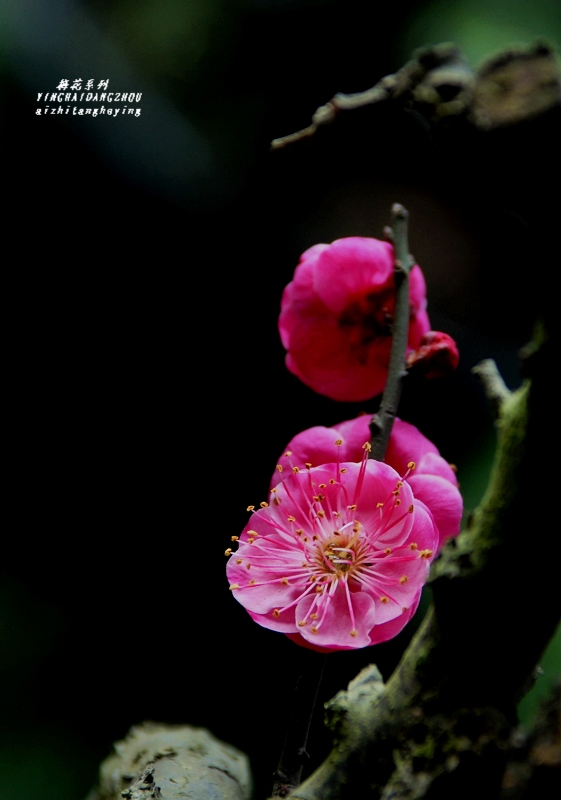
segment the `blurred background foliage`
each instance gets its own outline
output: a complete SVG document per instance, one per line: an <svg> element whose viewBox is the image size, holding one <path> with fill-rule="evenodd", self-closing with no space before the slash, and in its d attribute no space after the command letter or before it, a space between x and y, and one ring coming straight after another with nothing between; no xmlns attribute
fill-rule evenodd
<svg viewBox="0 0 561 800"><path fill-rule="evenodd" d="M403 114L380 129L369 112L339 121L313 145L269 155L269 140L306 126L314 110L338 91L362 91L406 61L414 48L448 40L459 44L473 64L510 43L545 38L561 50L561 15L558 0L470 0L391 3L337 0L3 0L0 20L2 148L6 267L13 315L8 334L11 450L9 492L16 513L8 524L0 577L0 767L2 800L83 800L112 741L124 736L130 725L148 718L202 725L252 755L257 796L265 796L283 737L285 710L300 659L311 657L278 635L257 628L226 592L221 552L245 523L245 505L263 498L278 455L297 430L353 417L370 404L342 406L314 395L285 370L275 325L281 295L302 251L314 243L351 235L380 235L395 200L411 211L411 247L427 278L432 325L456 336L463 357L457 374L440 382L409 381L400 413L436 442L445 456L457 464L467 511L475 507L485 490L494 447L494 429L481 390L469 373L480 358L494 357L512 389L520 383L517 352L530 335L537 299L504 274L514 275L531 260L531 242L523 221L489 197L461 189L461 154L443 165L419 120ZM53 90L62 78L109 78L111 89L142 92L140 118L37 117L36 94ZM411 634L409 630L374 651L333 655L322 693L325 701L374 658L388 677ZM519 708L525 725L560 669L560 633L543 658L544 674ZM328 741L318 718L313 733L311 767L322 758Z"/></svg>

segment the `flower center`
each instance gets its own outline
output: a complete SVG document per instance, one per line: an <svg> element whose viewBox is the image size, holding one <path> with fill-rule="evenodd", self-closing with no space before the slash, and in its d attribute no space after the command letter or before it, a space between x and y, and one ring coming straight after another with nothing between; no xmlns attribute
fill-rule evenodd
<svg viewBox="0 0 561 800"><path fill-rule="evenodd" d="M323 557L331 566L332 571L336 573L344 573L349 571L354 564L355 554L351 548L342 547L336 542L332 542L323 550Z"/></svg>

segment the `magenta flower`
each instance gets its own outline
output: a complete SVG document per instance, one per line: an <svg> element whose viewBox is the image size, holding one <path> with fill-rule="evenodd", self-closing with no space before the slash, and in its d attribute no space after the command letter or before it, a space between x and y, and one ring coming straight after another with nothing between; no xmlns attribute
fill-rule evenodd
<svg viewBox="0 0 561 800"><path fill-rule="evenodd" d="M394 251L390 243L371 238L350 237L334 241L331 245L319 244L309 249L302 255L291 282L285 289L282 297L279 327L282 343L287 351L286 366L307 385L319 393L340 401L364 401L382 392L386 381L391 345L391 325L395 308ZM426 309L426 286L420 267L414 266L410 273L410 322L408 344L410 351L418 348L423 334L431 328Z"/></svg>
<svg viewBox="0 0 561 800"><path fill-rule="evenodd" d="M262 503L239 538L239 548L234 554L228 549L227 576L234 596L260 625L286 634L297 643L322 651L354 649L385 641L396 635L410 619L417 607L439 539L432 516L424 504L414 497L406 472L403 478L387 464L367 459L366 452L362 462L331 463L304 471L291 472L284 481L271 489L271 504Z"/></svg>
<svg viewBox="0 0 561 800"><path fill-rule="evenodd" d="M404 474L411 460L417 465L407 479L417 499L423 502L431 512L439 532L438 552L446 540L458 534L463 510L463 503L454 470L439 453L438 448L412 424L396 419L392 430L385 461L400 474ZM344 461L360 461L363 456L362 444L370 438L369 415L362 415L355 419L343 422L331 428L317 426L297 434L287 446L271 482L272 487L278 484L293 467L303 468L307 464L318 466L336 460L338 456Z"/></svg>

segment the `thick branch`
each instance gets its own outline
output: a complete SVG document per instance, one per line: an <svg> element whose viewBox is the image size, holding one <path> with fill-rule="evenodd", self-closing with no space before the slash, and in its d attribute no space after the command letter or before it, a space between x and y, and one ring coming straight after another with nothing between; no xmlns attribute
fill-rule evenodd
<svg viewBox="0 0 561 800"><path fill-rule="evenodd" d="M485 359L472 368L472 372L480 380L484 387L487 396L492 406L495 417L499 418L503 405L510 397L511 393L499 372L496 364L493 359Z"/></svg>
<svg viewBox="0 0 561 800"><path fill-rule="evenodd" d="M348 699L347 708L335 721L336 745L325 763L290 796L296 800L331 800L335 798L355 798L365 791L372 798L468 797L472 791L482 798L498 796L509 734L515 719L514 706L561 616L561 600L555 587L561 548L557 537L548 540L546 559L540 546L531 546L533 531L547 531L551 525L550 510L541 499L544 487L544 472L536 468L554 408L546 369L505 401L501 413L497 458L490 486L469 530L450 542L433 568L434 605L383 692L369 701ZM539 598L539 614L533 600Z"/></svg>

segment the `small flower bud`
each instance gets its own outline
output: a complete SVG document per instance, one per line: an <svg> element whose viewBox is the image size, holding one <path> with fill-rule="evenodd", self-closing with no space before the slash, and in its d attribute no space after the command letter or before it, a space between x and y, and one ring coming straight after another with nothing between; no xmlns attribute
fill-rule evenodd
<svg viewBox="0 0 561 800"><path fill-rule="evenodd" d="M408 355L407 362L408 369L413 369L428 378L440 377L451 373L457 368L459 361L459 353L455 341L446 333L435 331L429 331L423 335L419 348Z"/></svg>

